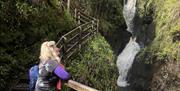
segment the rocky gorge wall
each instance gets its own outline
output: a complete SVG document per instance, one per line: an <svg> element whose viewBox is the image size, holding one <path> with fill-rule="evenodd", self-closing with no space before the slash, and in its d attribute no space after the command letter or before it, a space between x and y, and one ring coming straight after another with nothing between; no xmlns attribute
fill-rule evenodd
<svg viewBox="0 0 180 91"><path fill-rule="evenodd" d="M140 22L141 28L141 29L138 36L138 39L140 43L143 48L139 54L138 55L135 62L134 63L130 72L129 71L129 75L128 79L132 85L132 89L133 88L138 91L179 91L180 89L180 63L179 65L180 57L180 41L179 43L180 37L180 5L180 1L178 0L138 0L137 5L137 10L141 23Z"/></svg>

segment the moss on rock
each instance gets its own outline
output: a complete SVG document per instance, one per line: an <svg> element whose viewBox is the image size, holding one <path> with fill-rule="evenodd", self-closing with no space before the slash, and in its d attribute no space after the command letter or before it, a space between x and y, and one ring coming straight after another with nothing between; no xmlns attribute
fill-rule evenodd
<svg viewBox="0 0 180 91"><path fill-rule="evenodd" d="M143 1L141 0L139 3L139 12L140 16L146 19L148 15L153 18L152 22L154 25L155 36L151 43L145 47L145 49L140 53L141 57L139 58L143 57L144 60L151 63L154 61L161 60L161 61L170 60L175 60L179 61L180 59L180 42L179 42L180 20L179 16L180 12L180 5L179 7L180 1L176 0L153 0ZM148 27L144 27L149 25L145 24L144 24L142 32L148 30ZM157 60L152 60L154 58ZM153 31L152 29L151 31ZM147 55L148 54L150 55Z"/></svg>
<svg viewBox="0 0 180 91"><path fill-rule="evenodd" d="M141 35L146 35L144 36L139 36L145 39L144 41L145 47L139 54L138 56L138 60L139 60L146 63L151 64L152 68L151 69L152 75L152 79L150 89L153 91L175 91L179 90L179 82L174 82L171 80L175 79L179 81L178 74L179 70L180 52L180 15L180 1L178 0L139 0L138 3L138 12L142 21L142 30ZM155 34L150 36L145 36L149 34ZM150 18L150 22L146 21ZM173 71L172 70L172 69L177 69Z"/></svg>

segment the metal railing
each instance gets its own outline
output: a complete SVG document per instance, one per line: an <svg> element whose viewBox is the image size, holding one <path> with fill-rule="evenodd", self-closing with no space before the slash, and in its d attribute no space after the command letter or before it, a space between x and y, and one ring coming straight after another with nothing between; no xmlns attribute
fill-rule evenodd
<svg viewBox="0 0 180 91"><path fill-rule="evenodd" d="M61 37L57 42L56 44L61 50L60 54L61 53L60 57L62 61L68 60L70 57L81 49L82 45L84 45L91 36L95 35L98 31L99 24L99 20L94 18L94 17L89 16L84 13L79 9L75 8L75 6L70 7L70 6L67 7L71 10L68 10L71 15L73 15L76 21L78 26L62 36ZM95 89L88 86L82 84L75 81L70 80L66 85L71 88L78 91L99 91ZM67 4L70 5L72 4Z"/></svg>
<svg viewBox="0 0 180 91"><path fill-rule="evenodd" d="M60 55L61 60L66 60L68 59L79 50L81 49L81 47L88 39L90 37L98 32L99 21L96 19L83 13L83 12L75 8L73 11L74 11L73 15L76 20L78 24L77 24L78 26L62 36L61 37L58 41L56 45L61 49L61 57Z"/></svg>

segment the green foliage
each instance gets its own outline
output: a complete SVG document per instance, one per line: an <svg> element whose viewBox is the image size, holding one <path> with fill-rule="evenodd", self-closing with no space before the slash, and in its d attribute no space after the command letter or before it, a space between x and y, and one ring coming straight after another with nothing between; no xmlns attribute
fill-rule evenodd
<svg viewBox="0 0 180 91"><path fill-rule="evenodd" d="M8 87L7 82L11 81L15 78L19 78L20 73L25 73L29 67L37 61L39 61L39 57L38 59L39 53L40 45L43 41L48 40L58 40L60 36L70 30L75 26L74 21L70 15L65 11L67 10L60 10L59 8L55 8L51 6L47 3L43 3L38 5L31 5L24 1L27 1L25 0L1 0L0 3L0 32L1 30L0 37L0 68L1 68L0 75L0 87L1 89L7 86L6 90Z"/></svg>
<svg viewBox="0 0 180 91"><path fill-rule="evenodd" d="M1 67L0 76L0 88L4 90L3 87L7 90L9 86L7 84L8 82L14 80L12 79L20 78L20 75L25 73L29 67L39 61L39 53L40 45L43 41L48 40L58 40L61 35L67 32L72 29L75 25L74 21L71 15L68 13L66 11L61 4L63 4L58 0L54 0L51 2L46 2L46 0L38 4L29 5L25 0L0 0L0 30L1 31L0 36L0 69ZM102 36L98 35L98 37L93 38L77 56L73 59L66 62L67 66L72 75L74 79L87 85L103 91L116 91L117 87L116 86L117 72L114 59L113 54L109 45ZM118 0L108 1L103 0L99 1L92 1L89 7L93 10L96 8L96 12L90 11L91 15L96 15L96 17L101 18L100 21L102 26L101 29L107 31L117 29L119 24L121 25L124 21L122 21L122 15L120 12L122 8L121 4ZM97 5L104 4L101 6L95 7L97 3ZM109 11L103 8L109 8Z"/></svg>
<svg viewBox="0 0 180 91"><path fill-rule="evenodd" d="M93 16L95 16L99 18L100 20L100 29L103 31L113 31L118 30L120 26L124 25L125 21L124 23L124 20L122 12L123 7L121 2L123 1L121 0L97 0L99 1L95 0L91 0L92 4L92 6L91 4Z"/></svg>
<svg viewBox="0 0 180 91"><path fill-rule="evenodd" d="M84 84L102 91L115 91L117 90L116 83L117 75L117 71L115 63L115 60L113 56L113 53L109 45L105 40L99 33L97 36L91 39L90 40L84 47L85 48L81 50L79 54L74 57L70 60L66 61L67 66L68 66L67 68L70 72L72 76L73 79Z"/></svg>
<svg viewBox="0 0 180 91"><path fill-rule="evenodd" d="M153 12L149 12L152 11L155 13L151 16L153 17L153 22L155 25L155 37L151 44L146 47L140 54L139 58L144 60L148 63L150 63L158 61L170 61L175 60L179 61L180 59L180 44L179 40L180 26L179 28L180 23L179 12L177 11L180 11L180 5L179 7L180 1L178 0L155 0L143 1L141 0L141 3L139 3L139 8L141 16L152 13ZM146 28L145 28L146 30L148 29Z"/></svg>
<svg viewBox="0 0 180 91"><path fill-rule="evenodd" d="M100 20L100 30L101 32L112 31L113 31L120 29L118 28L125 24L122 12L123 7L122 5L122 1L124 0L81 0L79 1L80 5L80 6L84 6L80 8L86 9L84 11L90 14L91 16L95 17Z"/></svg>

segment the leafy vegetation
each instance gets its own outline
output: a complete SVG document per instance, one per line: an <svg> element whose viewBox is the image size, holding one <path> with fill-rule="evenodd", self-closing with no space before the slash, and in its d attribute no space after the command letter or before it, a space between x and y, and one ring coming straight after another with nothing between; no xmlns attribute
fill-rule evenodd
<svg viewBox="0 0 180 91"><path fill-rule="evenodd" d="M143 48L142 48L140 53L138 54L137 59L139 61L135 61L132 67L132 71L130 72L130 76L133 75L130 79L131 86L139 91L178 91L179 89L179 76L178 76L180 69L179 65L180 49L179 50L180 44L179 40L180 38L180 26L179 28L180 22L179 16L180 6L179 8L180 1L176 0L137 0L137 8L138 14L140 17L141 24L139 24L142 28L139 33L138 38L137 38Z"/></svg>
<svg viewBox="0 0 180 91"><path fill-rule="evenodd" d="M112 32L118 30L119 28L120 27L125 24L125 23L122 12L123 7L122 5L122 1L124 0L97 0L99 1L95 0L90 0L92 4L91 3L92 15L98 17L100 20L100 29L103 31L108 32L106 31Z"/></svg>
<svg viewBox="0 0 180 91"><path fill-rule="evenodd" d="M155 36L154 39L152 39L151 43L140 53L139 58L144 60L145 62L150 63L156 62L159 61L172 61L174 60L179 61L180 59L180 49L179 51L180 43L179 41L180 37L180 26L179 28L180 22L179 14L180 8L179 6L180 2L177 0L152 0L142 1L143 0L139 1L139 13L141 17L144 17L144 20L147 19L147 16L152 17L153 20L151 24L154 24L154 31ZM148 29L147 24L144 24L144 27L142 31L147 31ZM153 32L153 29L149 31Z"/></svg>
<svg viewBox="0 0 180 91"><path fill-rule="evenodd" d="M100 32L109 32L109 33L113 32L117 30L121 27L124 26L125 23L122 12L123 7L122 4L123 0L78 0L80 1L73 2L71 3L76 3L77 6L85 12L90 15L94 17L95 17L100 20Z"/></svg>
<svg viewBox="0 0 180 91"><path fill-rule="evenodd" d="M116 82L117 76L117 74L118 76L114 58L113 53L109 45L104 38L99 33L98 35L91 39L90 40L80 52L72 59L68 61L66 61L67 68L70 72L72 74L72 78L77 81L92 87L102 91L116 91L117 89Z"/></svg>
<svg viewBox="0 0 180 91"><path fill-rule="evenodd" d="M0 75L1 76L0 81L0 88L2 89L6 87L7 86L7 82L11 81L15 78L19 78L19 76L25 72L29 67L37 61L40 59L38 58L40 45L43 41L48 40L56 40L64 33L68 31L74 27L74 23L72 17L65 11L67 10L61 10L60 12L59 8L55 8L51 6L47 3L42 3L39 5L31 5L26 2L26 0L1 0L0 3L0 32L1 30L0 37L0 64L1 62L0 67L1 68Z"/></svg>
<svg viewBox="0 0 180 91"><path fill-rule="evenodd" d="M58 40L60 36L67 32L75 27L75 23L72 17L66 10L62 4L61 0L51 0L51 2L46 0L39 2L29 4L26 0L0 0L0 32L1 30L0 37L0 69L0 87L2 91L7 90L9 87L8 83L14 79L18 78L22 75L24 75L28 68L32 65L39 61L39 57L38 59L40 45L43 41L48 40ZM71 60L66 62L67 68L71 73L74 79L85 84L93 87L100 90L105 91L114 91L117 89L116 84L117 73L114 60L113 54L110 47L103 37L99 33L97 37L91 39L81 52ZM119 24L123 23L122 19L122 15L120 12L122 8L119 0L107 1L106 0L96 1L97 0L92 1L90 0L89 3L88 13L97 17L100 18L100 29L103 31L109 31L117 29ZM110 11L108 11L103 8L110 8ZM94 13L94 8L96 10Z"/></svg>

